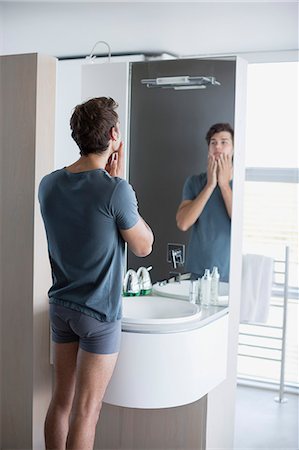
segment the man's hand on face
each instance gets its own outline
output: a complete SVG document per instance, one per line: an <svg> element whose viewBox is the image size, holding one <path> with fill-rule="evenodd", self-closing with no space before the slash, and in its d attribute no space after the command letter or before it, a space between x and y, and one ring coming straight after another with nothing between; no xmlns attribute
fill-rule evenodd
<svg viewBox="0 0 299 450"><path fill-rule="evenodd" d="M106 165L105 170L113 177L119 177L123 178L124 176L124 157L123 142L120 142L120 144L117 150L111 154Z"/></svg>
<svg viewBox="0 0 299 450"><path fill-rule="evenodd" d="M229 183L232 177L232 156L230 155L226 155L222 154L219 156L218 163L217 178L219 187L225 187L230 184Z"/></svg>
<svg viewBox="0 0 299 450"><path fill-rule="evenodd" d="M217 183L217 170L218 164L214 156L213 155L209 155L211 156L208 156L207 178L207 186L214 189L216 187Z"/></svg>

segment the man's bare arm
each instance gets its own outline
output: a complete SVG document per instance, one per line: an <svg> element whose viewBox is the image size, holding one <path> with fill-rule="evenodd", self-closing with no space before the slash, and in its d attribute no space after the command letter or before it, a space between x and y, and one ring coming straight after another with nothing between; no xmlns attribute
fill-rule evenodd
<svg viewBox="0 0 299 450"><path fill-rule="evenodd" d="M178 209L176 216L176 220L178 228L182 231L187 231L196 221L201 214L214 189L210 187L206 186L194 200L186 200L181 203Z"/></svg>
<svg viewBox="0 0 299 450"><path fill-rule="evenodd" d="M125 242L127 242L129 248L136 256L140 257L144 257L150 254L152 250L152 246L154 239L152 231L146 222L140 216L137 224L129 229L125 230L120 229L120 232Z"/></svg>

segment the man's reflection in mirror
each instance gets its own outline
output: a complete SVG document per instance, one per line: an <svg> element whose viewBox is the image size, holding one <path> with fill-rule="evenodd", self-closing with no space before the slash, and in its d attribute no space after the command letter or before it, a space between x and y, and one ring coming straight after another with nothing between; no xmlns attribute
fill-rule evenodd
<svg viewBox="0 0 299 450"><path fill-rule="evenodd" d="M206 269L212 270L213 266L217 266L220 274L220 280L228 282L230 258L230 239L232 206L233 146L234 132L229 123L217 123L210 127L206 135L206 139L208 146L208 159L206 172L189 176L184 185L181 204L179 206L176 217L177 225L180 230L186 231L192 227L186 258L186 271L191 273L193 279L201 277Z"/></svg>

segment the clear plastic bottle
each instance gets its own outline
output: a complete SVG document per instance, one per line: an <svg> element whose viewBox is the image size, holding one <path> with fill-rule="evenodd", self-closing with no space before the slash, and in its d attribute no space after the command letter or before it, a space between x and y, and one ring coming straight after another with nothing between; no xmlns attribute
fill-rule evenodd
<svg viewBox="0 0 299 450"><path fill-rule="evenodd" d="M190 280L189 293L189 301L194 304L198 302L199 283L199 280Z"/></svg>
<svg viewBox="0 0 299 450"><path fill-rule="evenodd" d="M214 266L212 271L211 280L211 299L210 297L211 305L217 306L219 303L219 282L220 276L218 270L219 269L215 266Z"/></svg>
<svg viewBox="0 0 299 450"><path fill-rule="evenodd" d="M200 294L200 302L202 306L207 307L210 305L211 282L211 280L210 269L205 269L204 275L201 279Z"/></svg>

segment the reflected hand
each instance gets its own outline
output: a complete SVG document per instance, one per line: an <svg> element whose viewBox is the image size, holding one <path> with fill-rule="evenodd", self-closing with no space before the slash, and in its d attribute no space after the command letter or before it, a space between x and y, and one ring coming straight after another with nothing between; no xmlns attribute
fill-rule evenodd
<svg viewBox="0 0 299 450"><path fill-rule="evenodd" d="M230 184L229 183L232 177L232 156L230 155L226 155L222 154L219 156L218 163L217 175L218 183L219 187L225 187Z"/></svg>
<svg viewBox="0 0 299 450"><path fill-rule="evenodd" d="M105 170L113 177L119 177L123 178L124 176L124 157L123 142L120 142L120 144L117 150L111 154L106 165Z"/></svg>
<svg viewBox="0 0 299 450"><path fill-rule="evenodd" d="M214 189L216 187L217 183L217 170L218 164L214 156L210 155L208 158L207 177L207 187L213 188Z"/></svg>

